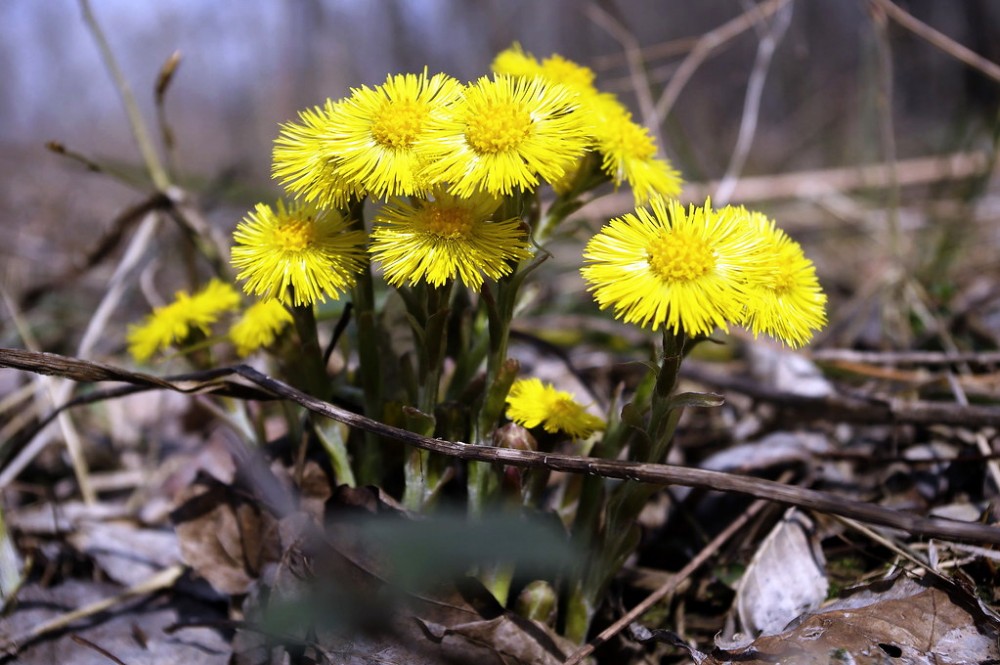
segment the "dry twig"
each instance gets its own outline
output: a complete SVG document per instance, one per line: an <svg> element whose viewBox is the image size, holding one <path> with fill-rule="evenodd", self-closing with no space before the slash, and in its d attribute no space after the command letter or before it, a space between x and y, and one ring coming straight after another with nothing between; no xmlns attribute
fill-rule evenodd
<svg viewBox="0 0 1000 665"><path fill-rule="evenodd" d="M815 511L848 517L867 523L894 528L915 536L995 544L1000 545L1000 528L982 524L919 516L849 499L830 493L788 486L778 482L726 473L662 464L653 464L483 446L430 438L365 417L304 393L289 385L271 378L246 365L218 369L185 376L183 383L136 373L112 366L52 354L0 348L0 366L46 374L56 374L76 380L99 381L124 381L135 386L130 392L163 388L185 392L218 392L246 397L246 385L226 377L240 377L274 397L292 401L313 412L367 432L425 450L460 459L528 468L538 468L663 485L678 485L747 495ZM994 423L1000 423L1000 409L988 410ZM11 479L6 469L0 481L0 490ZM881 421L892 419L890 410ZM44 425L55 415L51 415L40 424ZM122 389L117 395L130 394ZM195 376L204 376L200 383Z"/></svg>

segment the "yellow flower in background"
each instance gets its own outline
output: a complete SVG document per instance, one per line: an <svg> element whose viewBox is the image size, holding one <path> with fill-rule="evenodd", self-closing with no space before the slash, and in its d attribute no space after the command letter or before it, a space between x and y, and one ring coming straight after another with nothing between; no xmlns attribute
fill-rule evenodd
<svg viewBox="0 0 1000 665"><path fill-rule="evenodd" d="M601 308L614 307L616 316L627 322L658 329L660 325L692 335L709 335L717 327L728 331L728 322L740 321L749 293L748 280L762 272L762 245L759 234L747 222L745 211L730 207L715 211L707 201L704 207L691 206L686 212L679 202L653 199L652 209L640 208L634 213L613 220L588 242L584 252L585 266L580 271Z"/></svg>
<svg viewBox="0 0 1000 665"><path fill-rule="evenodd" d="M778 339L792 347L799 347L807 343L815 332L823 328L827 321L825 308L827 299L820 286L813 263L805 256L801 246L780 229L762 213L752 212L749 216L749 223L761 236L766 259L764 272L750 282L751 296L740 323L757 335L762 332Z"/></svg>
<svg viewBox="0 0 1000 665"><path fill-rule="evenodd" d="M246 309L238 321L230 327L229 336L235 347L239 356L245 357L261 348L267 347L274 343L278 336L293 320L292 315L278 299L270 299L255 303Z"/></svg>
<svg viewBox="0 0 1000 665"><path fill-rule="evenodd" d="M525 233L519 219L491 220L500 203L496 197L482 192L463 199L438 188L431 199L412 202L397 198L385 205L374 219L370 250L373 259L381 265L388 283L397 286L405 282L412 284L423 281L436 287L457 278L472 290L479 290L486 276L496 280L512 271L510 263L528 258L531 254Z"/></svg>
<svg viewBox="0 0 1000 665"><path fill-rule="evenodd" d="M518 43L514 43L511 47L500 52L493 60L491 68L495 73L518 77L543 78L549 83L561 84L584 96L598 93L594 85L595 73L589 68L556 54L540 61L533 55L524 51Z"/></svg>
<svg viewBox="0 0 1000 665"><path fill-rule="evenodd" d="M564 86L546 84L542 79L517 78L498 74L493 78L483 77L466 88L463 97L448 109L441 119L434 121L433 138L421 144L427 163L429 177L435 181L450 183L452 192L467 198L478 191L507 195L516 190L526 190L536 187L541 179L551 182L559 179L588 147L590 140L583 115L577 111L576 95Z"/></svg>
<svg viewBox="0 0 1000 665"><path fill-rule="evenodd" d="M351 183L380 198L422 194L428 185L422 175L423 163L415 148L418 143L428 138L429 121L443 112L461 96L463 85L445 74L436 74L428 79L426 72L420 74L390 75L383 84L372 89L365 87L353 90L352 95L337 106L332 118L333 130L330 146L339 159L339 170Z"/></svg>
<svg viewBox="0 0 1000 665"><path fill-rule="evenodd" d="M335 131L338 121L337 109L339 104L327 99L324 106L302 111L299 115L300 122L283 124L273 150L272 176L276 179L291 193L305 200L326 208L341 208L346 206L351 198L359 198L365 194L364 189L349 181L340 166L340 159L335 149Z"/></svg>
<svg viewBox="0 0 1000 665"><path fill-rule="evenodd" d="M287 206L280 200L275 209L261 202L237 227L234 233L235 244L231 253L231 263L240 271L237 280L246 280L244 291L264 299L275 298L285 304L306 305L325 301L327 296L335 300L355 283L355 275L364 265L364 234L359 231L348 231L347 222L334 210L321 210L315 206L295 203Z"/></svg>
<svg viewBox="0 0 1000 665"><path fill-rule="evenodd" d="M208 335L209 328L223 312L238 308L240 296L233 287L217 279L213 279L204 288L192 295L183 290L176 292L173 302L155 309L141 324L128 326L127 339L129 352L137 362L145 362L157 352L184 341L196 330Z"/></svg>
<svg viewBox="0 0 1000 665"><path fill-rule="evenodd" d="M507 398L508 407L506 414L509 419L527 428L542 426L545 431L551 433L562 432L574 438L588 438L593 432L606 428L602 419L587 412L584 406L577 403L571 393L558 390L550 384L543 383L539 378L519 379L513 383Z"/></svg>
<svg viewBox="0 0 1000 665"><path fill-rule="evenodd" d="M515 42L512 46L498 53L491 64L491 68L495 73L518 77L525 77L532 78L544 75L541 65L535 56L525 52L519 44Z"/></svg>
<svg viewBox="0 0 1000 665"><path fill-rule="evenodd" d="M602 155L602 168L618 188L624 181L630 185L637 205L643 205L655 197L672 198L680 194L682 182L679 173L665 160L657 157L657 147L651 132L645 127L634 122L629 111L611 96L602 96L591 101L595 116L594 124L597 150Z"/></svg>

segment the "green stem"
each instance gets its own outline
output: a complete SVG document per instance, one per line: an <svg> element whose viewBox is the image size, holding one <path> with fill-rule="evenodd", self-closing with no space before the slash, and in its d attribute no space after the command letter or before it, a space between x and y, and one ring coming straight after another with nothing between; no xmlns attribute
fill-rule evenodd
<svg viewBox="0 0 1000 665"><path fill-rule="evenodd" d="M292 358L289 358L289 365L293 370L291 378L293 383L303 391L321 399L329 399L329 383L326 373L322 350L319 343L315 316L312 304L295 305L290 308L299 342L298 346L292 350Z"/></svg>
<svg viewBox="0 0 1000 665"><path fill-rule="evenodd" d="M352 291L352 300L355 312L359 363L359 372L363 394L363 406L366 417L383 421L383 390L381 356L378 346L378 336L374 303L374 286L370 265L359 274ZM358 452L358 474L360 483L380 485L382 481L382 461L381 442L378 436L365 431L363 445ZM363 200L353 202L348 211L350 228L364 231L363 204Z"/></svg>

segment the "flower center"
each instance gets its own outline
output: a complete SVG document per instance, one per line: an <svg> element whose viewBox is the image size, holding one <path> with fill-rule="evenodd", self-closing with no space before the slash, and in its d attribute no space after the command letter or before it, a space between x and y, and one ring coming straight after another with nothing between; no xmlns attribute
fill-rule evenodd
<svg viewBox="0 0 1000 665"><path fill-rule="evenodd" d="M788 293L794 289L795 285L793 270L786 266L778 267L776 272L771 277L768 286L774 293L780 296Z"/></svg>
<svg viewBox="0 0 1000 665"><path fill-rule="evenodd" d="M622 121L620 130L610 141L622 154L637 160L648 160L656 155L656 146L647 129L630 121Z"/></svg>
<svg viewBox="0 0 1000 665"><path fill-rule="evenodd" d="M309 247L315 239L315 230L312 218L286 220L274 230L274 244L283 251L294 252L299 252Z"/></svg>
<svg viewBox="0 0 1000 665"><path fill-rule="evenodd" d="M410 147L420 132L426 115L426 105L411 101L385 103L372 122L371 133L376 142L383 146L396 149Z"/></svg>
<svg viewBox="0 0 1000 665"><path fill-rule="evenodd" d="M482 109L468 120L466 128L466 138L468 143L479 154L494 154L508 151L518 146L529 136L532 124L530 114L523 109L512 104L492 104Z"/></svg>
<svg viewBox="0 0 1000 665"><path fill-rule="evenodd" d="M442 238L449 239L459 238L468 236L474 222L468 211L458 207L448 207L432 206L425 209L424 218L427 232Z"/></svg>
<svg viewBox="0 0 1000 665"><path fill-rule="evenodd" d="M674 230L661 233L647 248L649 263L654 273L666 281L681 282L694 280L704 275L715 267L715 258L712 250L705 240L692 234Z"/></svg>

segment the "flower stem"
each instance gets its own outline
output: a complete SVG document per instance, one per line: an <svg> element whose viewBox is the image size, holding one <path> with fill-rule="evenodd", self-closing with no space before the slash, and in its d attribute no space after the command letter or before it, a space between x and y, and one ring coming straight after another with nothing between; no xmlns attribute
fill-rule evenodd
<svg viewBox="0 0 1000 665"><path fill-rule="evenodd" d="M370 265L361 271L352 290L352 302L355 310L359 363L359 373L362 387L364 412L367 417L377 420L383 419L382 376L381 356L379 351L374 304L374 288ZM382 464L381 443L378 435L365 431L363 444L358 453L358 478L361 483L380 485L382 481ZM353 202L347 211L351 229L364 230L363 209L363 200Z"/></svg>

